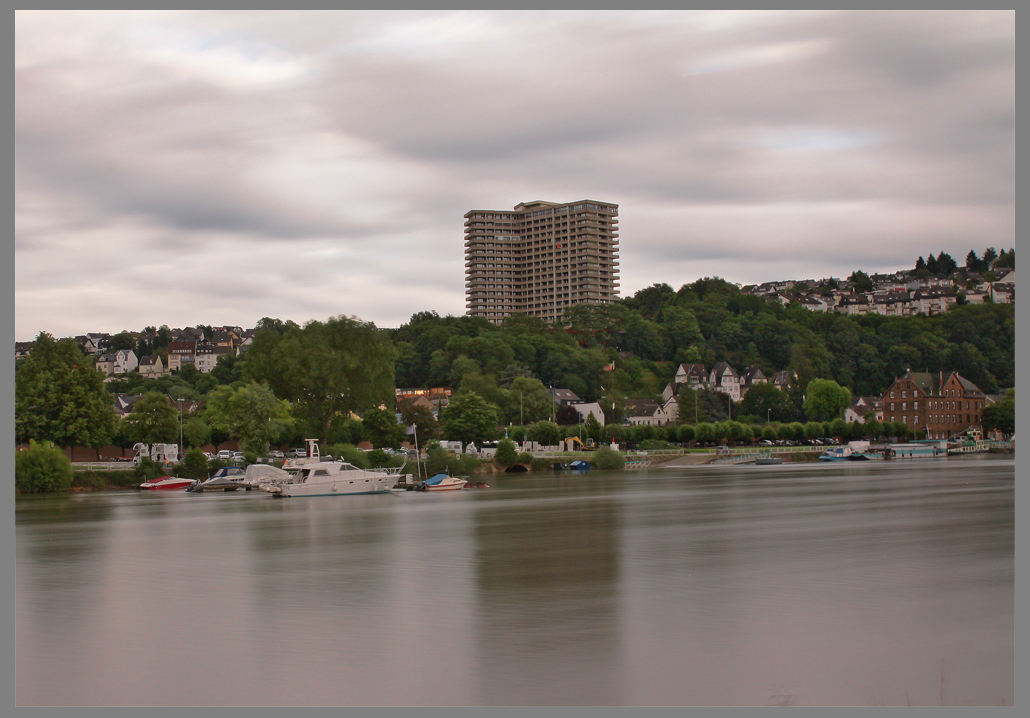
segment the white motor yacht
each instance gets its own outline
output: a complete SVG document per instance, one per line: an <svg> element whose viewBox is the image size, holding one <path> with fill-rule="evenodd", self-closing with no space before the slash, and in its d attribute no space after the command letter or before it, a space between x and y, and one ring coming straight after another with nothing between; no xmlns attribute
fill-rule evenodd
<svg viewBox="0 0 1030 718"><path fill-rule="evenodd" d="M316 440L308 439L308 456L287 460L283 466L286 476L273 478L260 484L259 488L278 497L389 493L403 467L390 468L362 469L344 461L321 461Z"/></svg>

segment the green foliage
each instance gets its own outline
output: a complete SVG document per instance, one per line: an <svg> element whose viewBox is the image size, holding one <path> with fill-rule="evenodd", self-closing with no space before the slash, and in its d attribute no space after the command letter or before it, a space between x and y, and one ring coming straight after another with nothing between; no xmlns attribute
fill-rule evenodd
<svg viewBox="0 0 1030 718"><path fill-rule="evenodd" d="M418 405L408 404L401 409L402 420L405 426L415 426L415 434L408 439L413 441L417 438L420 447L440 437L439 424L429 408Z"/></svg>
<svg viewBox="0 0 1030 718"><path fill-rule="evenodd" d="M186 478L198 480L205 480L208 476L208 462L202 451L197 448L191 448L185 455L183 459L178 465L176 471L176 475Z"/></svg>
<svg viewBox="0 0 1030 718"><path fill-rule="evenodd" d="M319 440L326 442L334 422L346 418L352 411L361 412L382 404L392 408L394 400L394 349L387 336L372 324L341 316L323 322L313 321L300 328L283 326L281 331L270 323L257 329L246 357L245 375L255 382L266 382L277 397L296 403Z"/></svg>
<svg viewBox="0 0 1030 718"><path fill-rule="evenodd" d="M438 473L448 473L455 476L471 475L478 466L480 462L477 457L467 454L455 455L444 449L439 443L434 442L427 448L427 470L429 477Z"/></svg>
<svg viewBox="0 0 1030 718"><path fill-rule="evenodd" d="M20 444L32 440L52 442L59 446L84 446L98 448L109 443L115 433L116 419L111 396L104 386L103 374L95 369L93 359L84 355L78 345L71 339L55 341L51 335L41 332L33 343L28 356L19 361L15 375L15 438Z"/></svg>
<svg viewBox="0 0 1030 718"><path fill-rule="evenodd" d="M372 408L367 410L362 418L362 423L365 436L376 448L400 448L401 441L405 439L404 428L397 423L394 412L378 408Z"/></svg>
<svg viewBox="0 0 1030 718"><path fill-rule="evenodd" d="M664 440L649 439L640 442L638 447L639 449L648 451L655 450L662 450L675 449L679 448L676 445Z"/></svg>
<svg viewBox="0 0 1030 718"><path fill-rule="evenodd" d="M390 462L391 456L381 449L377 448L369 452L368 453L368 460L373 467L381 467L388 466Z"/></svg>
<svg viewBox="0 0 1030 718"><path fill-rule="evenodd" d="M365 469L370 468L371 464L369 454L351 444L343 443L341 444L334 444L328 447L327 453L359 468Z"/></svg>
<svg viewBox="0 0 1030 718"><path fill-rule="evenodd" d="M874 284L871 278L863 271L856 271L848 278L851 283L852 281L853 288L856 293L864 293L873 291L874 287Z"/></svg>
<svg viewBox="0 0 1030 718"><path fill-rule="evenodd" d="M212 431L210 426L202 419L198 417L191 417L183 423L183 437L188 446L200 448L206 445L211 441Z"/></svg>
<svg viewBox="0 0 1030 718"><path fill-rule="evenodd" d="M506 468L518 462L518 455L516 443L506 438L499 440L494 459L501 466Z"/></svg>
<svg viewBox="0 0 1030 718"><path fill-rule="evenodd" d="M848 431L847 423L842 418L836 418L831 421L829 427L830 435L839 438L846 438Z"/></svg>
<svg viewBox="0 0 1030 718"><path fill-rule="evenodd" d="M534 459L533 455L529 452L523 452L518 454L518 457L516 463L523 464L532 464Z"/></svg>
<svg viewBox="0 0 1030 718"><path fill-rule="evenodd" d="M448 406L441 411L440 421L443 434L448 440L461 441L463 451L470 442L479 446L485 441L493 439L497 434L498 418L496 408L474 392L452 397Z"/></svg>
<svg viewBox="0 0 1030 718"><path fill-rule="evenodd" d="M591 456L591 463L595 468L603 470L616 470L624 468L625 464L625 459L623 455L607 446L600 446Z"/></svg>
<svg viewBox="0 0 1030 718"><path fill-rule="evenodd" d="M700 422L694 428L694 439L701 444L713 441L716 439L716 428L714 424L707 422Z"/></svg>
<svg viewBox="0 0 1030 718"><path fill-rule="evenodd" d="M602 428L598 420L594 415L593 412L589 412L584 423L584 436L596 441L600 440Z"/></svg>
<svg viewBox="0 0 1030 718"><path fill-rule="evenodd" d="M256 456L266 454L271 443L280 443L290 431L292 422L290 405L284 400L277 399L267 384L252 383L241 386L223 386L208 394L205 418L212 427L225 432L238 439L242 451Z"/></svg>
<svg viewBox="0 0 1030 718"><path fill-rule="evenodd" d="M1015 417L1014 404L1015 388L1010 388L1006 392L1004 397L995 404L986 406L983 411L983 418L982 423L985 430L996 430L1006 435L1012 435L1014 431L1014 421Z"/></svg>
<svg viewBox="0 0 1030 718"><path fill-rule="evenodd" d="M738 406L739 412L743 415L752 415L758 417L762 422L769 421L780 422L793 420L795 416L794 408L788 394L774 385L770 382L754 384L747 390Z"/></svg>
<svg viewBox="0 0 1030 718"><path fill-rule="evenodd" d="M126 432L132 441L149 444L159 442L175 443L179 436L179 413L170 403L166 396L157 392L149 392L136 402L131 413L123 419Z"/></svg>
<svg viewBox="0 0 1030 718"><path fill-rule="evenodd" d="M518 377L513 380L507 396L507 401L505 409L505 416L508 421L524 425L551 418L555 405L547 387L536 378Z"/></svg>
<svg viewBox="0 0 1030 718"><path fill-rule="evenodd" d="M154 479L165 474L162 466L146 457L143 457L140 462L133 471L133 475L137 482L143 483Z"/></svg>
<svg viewBox="0 0 1030 718"><path fill-rule="evenodd" d="M677 438L680 443L689 443L695 439L695 427L685 424L678 428Z"/></svg>
<svg viewBox="0 0 1030 718"><path fill-rule="evenodd" d="M804 405L806 414L811 421L829 421L840 417L845 410L851 405L851 392L848 388L840 386L836 381L825 379L815 379L807 384Z"/></svg>
<svg viewBox="0 0 1030 718"><path fill-rule="evenodd" d="M541 445L546 446L552 446L556 445L561 441L562 435L562 431L559 426L549 421L542 420L536 422L527 429L526 436L527 440L536 442Z"/></svg>
<svg viewBox="0 0 1030 718"><path fill-rule="evenodd" d="M15 478L16 490L20 493L41 493L67 490L72 484L73 477L71 464L63 451L51 442L31 439L28 448L15 454Z"/></svg>

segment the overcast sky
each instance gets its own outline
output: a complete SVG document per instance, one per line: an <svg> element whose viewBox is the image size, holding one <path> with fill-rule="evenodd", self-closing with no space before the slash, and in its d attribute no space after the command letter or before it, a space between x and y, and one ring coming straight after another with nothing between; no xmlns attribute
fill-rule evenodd
<svg viewBox="0 0 1030 718"><path fill-rule="evenodd" d="M463 214L470 209L510 209L522 201L595 199L620 204L622 296L659 281L677 287L708 275L743 284L910 268L918 256L947 250L962 264L969 249L1014 247L1014 12L18 12L16 15L16 339L29 341L42 329L58 336L160 325L251 325L264 316L303 322L343 314L397 327L417 311L464 314Z"/></svg>

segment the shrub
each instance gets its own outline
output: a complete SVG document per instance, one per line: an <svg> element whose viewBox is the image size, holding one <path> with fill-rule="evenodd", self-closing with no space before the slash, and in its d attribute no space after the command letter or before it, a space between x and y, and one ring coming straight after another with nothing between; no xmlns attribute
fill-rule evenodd
<svg viewBox="0 0 1030 718"><path fill-rule="evenodd" d="M368 459L371 465L377 467L383 467L388 465L390 461L390 454L387 454L383 449L374 449L367 453Z"/></svg>
<svg viewBox="0 0 1030 718"><path fill-rule="evenodd" d="M533 455L529 452L523 452L518 455L516 463L523 464L532 464L534 459Z"/></svg>
<svg viewBox="0 0 1030 718"><path fill-rule="evenodd" d="M135 479L141 483L149 481L163 475L163 470L161 466L147 457L143 457L138 465L132 473Z"/></svg>
<svg viewBox="0 0 1030 718"><path fill-rule="evenodd" d="M369 455L351 444L343 443L331 445L328 449L329 454L355 466L355 467L365 469L371 466Z"/></svg>
<svg viewBox="0 0 1030 718"><path fill-rule="evenodd" d="M591 458L591 462L595 468L607 470L624 468L625 464L625 459L621 453L617 452L606 446L602 446L593 453Z"/></svg>
<svg viewBox="0 0 1030 718"><path fill-rule="evenodd" d="M501 440L498 444L497 450L494 457L495 461L501 466L507 468L518 462L518 454L516 444L508 438Z"/></svg>
<svg viewBox="0 0 1030 718"><path fill-rule="evenodd" d="M53 443L44 441L38 443L32 440L28 449L16 454L16 491L24 493L40 493L67 490L72 484L73 477L71 464L62 450L56 447Z"/></svg>
<svg viewBox="0 0 1030 718"><path fill-rule="evenodd" d="M98 472L92 471L73 471L72 487L98 490L107 487L107 481L104 475Z"/></svg>
<svg viewBox="0 0 1030 718"><path fill-rule="evenodd" d="M197 448L192 448L187 452L177 468L177 474L183 477L198 480L203 480L207 478L208 474L208 463L206 458L201 450Z"/></svg>
<svg viewBox="0 0 1030 718"><path fill-rule="evenodd" d="M654 439L640 441L639 448L643 450L657 450L678 449L679 447L667 441Z"/></svg>

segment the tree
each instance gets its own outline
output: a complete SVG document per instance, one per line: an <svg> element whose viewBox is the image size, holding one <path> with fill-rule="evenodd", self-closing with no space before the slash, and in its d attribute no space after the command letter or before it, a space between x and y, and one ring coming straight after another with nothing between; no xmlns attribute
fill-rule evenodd
<svg viewBox="0 0 1030 718"><path fill-rule="evenodd" d="M789 421L794 418L793 406L788 395L783 391L770 382L753 384L746 392L739 405L740 415L751 415L759 417L763 422L767 421L778 422Z"/></svg>
<svg viewBox="0 0 1030 718"><path fill-rule="evenodd" d="M588 414L584 424L584 435L589 438L595 441L599 440L601 436L601 427L600 423L591 410Z"/></svg>
<svg viewBox="0 0 1030 718"><path fill-rule="evenodd" d="M526 377L515 377L512 382L508 394L505 415L510 423L529 424L540 420L551 419L555 404L547 387L538 379Z"/></svg>
<svg viewBox="0 0 1030 718"><path fill-rule="evenodd" d="M258 455L266 453L270 444L287 431L291 422L291 408L288 402L277 398L267 384L251 383L240 387L221 386L209 394L205 417L210 426L225 432L239 440L243 452Z"/></svg>
<svg viewBox="0 0 1030 718"><path fill-rule="evenodd" d="M41 331L32 345L28 356L19 361L15 377L15 432L17 442L49 441L61 447L82 446L97 448L107 445L115 434L117 418L114 412L112 397L105 387L103 374L95 369L93 359L85 356L77 343L70 339L55 341L51 335Z"/></svg>
<svg viewBox="0 0 1030 718"><path fill-rule="evenodd" d="M403 429L396 421L394 412L379 408L373 408L366 411L362 419L365 436L371 442L375 448L398 448L405 435Z"/></svg>
<svg viewBox="0 0 1030 718"><path fill-rule="evenodd" d="M828 421L840 416L842 411L851 406L851 390L840 386L837 382L827 379L814 379L806 385L804 405L806 416L812 421Z"/></svg>
<svg viewBox="0 0 1030 718"><path fill-rule="evenodd" d="M546 420L540 420L528 427L526 435L528 441L533 441L545 446L552 446L556 445L561 441L562 435L562 430L558 425Z"/></svg>
<svg viewBox="0 0 1030 718"><path fill-rule="evenodd" d="M481 444L493 438L497 434L498 418L496 408L473 391L452 398L448 406L441 410L440 423L443 434L447 439L461 442L463 452L469 443Z"/></svg>
<svg viewBox="0 0 1030 718"><path fill-rule="evenodd" d="M208 462L202 451L198 448L192 448L186 452L184 457L177 467L177 475L187 478L198 480L203 480L207 478L208 474Z"/></svg>
<svg viewBox="0 0 1030 718"><path fill-rule="evenodd" d="M703 444L716 439L716 432L715 425L707 422L702 422L694 426L694 437L696 441Z"/></svg>
<svg viewBox="0 0 1030 718"><path fill-rule="evenodd" d="M680 387L677 395L678 421L682 424L694 424L707 419L707 414L701 406L700 399L697 392L684 385Z"/></svg>
<svg viewBox="0 0 1030 718"><path fill-rule="evenodd" d="M135 342L129 332L123 331L110 338L110 352L116 352L120 350L131 350L135 347Z"/></svg>
<svg viewBox="0 0 1030 718"><path fill-rule="evenodd" d="M563 426L571 426L579 424L581 418L579 412L571 405L564 405L556 412L556 423Z"/></svg>
<svg viewBox="0 0 1030 718"><path fill-rule="evenodd" d="M500 439L494 458L497 463L506 468L518 462L518 454L515 442L507 438Z"/></svg>
<svg viewBox="0 0 1030 718"><path fill-rule="evenodd" d="M985 430L996 430L1006 435L1012 435L1014 431L1014 421L1015 417L1014 404L1015 389L1010 387L1006 392L1004 397L997 403L984 407L982 423Z"/></svg>
<svg viewBox="0 0 1030 718"><path fill-rule="evenodd" d="M73 478L72 467L64 452L49 441L38 442L30 438L28 449L15 454L15 482L17 491L23 493L37 493L67 490L71 485Z"/></svg>
<svg viewBox="0 0 1030 718"><path fill-rule="evenodd" d="M199 417L195 416L185 421L182 432L185 441L189 446L198 448L206 445L210 442L212 433L211 428L204 420Z"/></svg>
<svg viewBox="0 0 1030 718"><path fill-rule="evenodd" d="M874 288L873 280L864 272L860 270L856 270L849 278L849 280L852 284L855 292L858 293L871 292Z"/></svg>
<svg viewBox="0 0 1030 718"><path fill-rule="evenodd" d="M148 444L159 442L175 443L179 436L179 415L166 396L158 392L149 392L136 402L132 412L124 419L128 435L133 441Z"/></svg>
<svg viewBox="0 0 1030 718"><path fill-rule="evenodd" d="M387 336L372 323L340 316L323 322L311 321L303 329L286 327L281 335L272 327L257 329L246 357L245 376L256 382L266 381L277 397L296 402L318 438L325 442L335 421L380 405L393 406L395 394L394 379L394 349Z"/></svg>
<svg viewBox="0 0 1030 718"><path fill-rule="evenodd" d="M413 441L416 437L420 447L439 437L439 424L428 407L414 404L408 404L401 409L402 419L406 427L415 426L415 432L412 436Z"/></svg>

